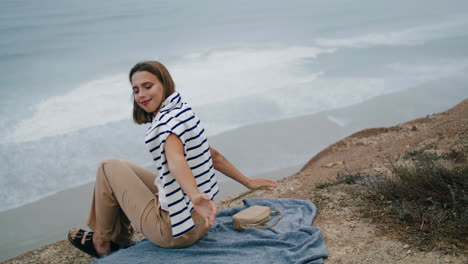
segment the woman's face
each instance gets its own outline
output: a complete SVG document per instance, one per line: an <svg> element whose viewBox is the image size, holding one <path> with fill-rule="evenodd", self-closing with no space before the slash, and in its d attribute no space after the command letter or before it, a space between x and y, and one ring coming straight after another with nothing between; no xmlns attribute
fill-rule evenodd
<svg viewBox="0 0 468 264"><path fill-rule="evenodd" d="M155 75L147 71L138 71L133 74L131 78L132 87L134 95L134 99L137 104L144 110L149 113L157 111L161 104L163 99L164 89L163 85Z"/></svg>

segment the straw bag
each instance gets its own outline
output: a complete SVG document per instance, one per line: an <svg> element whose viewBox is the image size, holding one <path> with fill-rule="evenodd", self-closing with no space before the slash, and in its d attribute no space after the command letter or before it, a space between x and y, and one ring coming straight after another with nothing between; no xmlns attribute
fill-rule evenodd
<svg viewBox="0 0 468 264"><path fill-rule="evenodd" d="M243 230L247 228L272 228L278 223L282 216L280 212L275 210L271 210L269 207L263 206L255 205L247 208L237 213L233 217L233 229L238 230L238 231ZM278 215L276 222L270 225L263 225L271 219L271 214L273 213Z"/></svg>

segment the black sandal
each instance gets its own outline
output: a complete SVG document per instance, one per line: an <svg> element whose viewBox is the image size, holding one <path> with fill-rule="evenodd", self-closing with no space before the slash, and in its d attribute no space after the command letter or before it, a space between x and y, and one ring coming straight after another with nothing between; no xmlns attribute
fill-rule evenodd
<svg viewBox="0 0 468 264"><path fill-rule="evenodd" d="M103 256L98 255L98 254L93 244L93 236L94 232L91 231L86 235L84 244L81 243L83 236L86 231L81 229L80 228L73 239L71 236L69 231L68 235L68 239L73 246L74 246L85 253L97 258L101 258ZM111 241L111 253L120 249L119 245Z"/></svg>

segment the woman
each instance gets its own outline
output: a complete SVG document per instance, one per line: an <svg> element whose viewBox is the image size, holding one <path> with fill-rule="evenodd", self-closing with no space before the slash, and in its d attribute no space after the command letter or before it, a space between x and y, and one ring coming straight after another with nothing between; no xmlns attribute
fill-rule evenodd
<svg viewBox="0 0 468 264"><path fill-rule="evenodd" d="M216 216L216 209L213 199L218 194L218 185L214 170L217 170L251 189L263 187L277 187L277 182L265 179L249 179L217 151L209 146L206 135L199 119L175 89L174 83L168 71L161 63L153 61L138 62L131 70L129 76L134 95L133 110L133 119L138 124L151 123L145 138L145 142L157 168L155 173L128 161L112 158L102 161L98 169L90 212L87 223L94 232L89 232L79 229L73 229L69 232L68 239L76 247L92 256L99 257L130 243L135 228L156 245L167 248L178 248L190 246L204 236L212 225Z"/></svg>

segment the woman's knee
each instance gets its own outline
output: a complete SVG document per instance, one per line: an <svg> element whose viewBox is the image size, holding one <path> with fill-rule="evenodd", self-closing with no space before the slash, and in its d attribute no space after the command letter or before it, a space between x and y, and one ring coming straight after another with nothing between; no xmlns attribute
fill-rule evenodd
<svg viewBox="0 0 468 264"><path fill-rule="evenodd" d="M106 158L101 161L98 168L98 172L100 171L104 172L105 175L106 173L106 169L108 169L110 167L114 167L120 164L122 161L119 159L111 157L112 158ZM102 176L100 175L104 176L103 173L97 173L97 177Z"/></svg>
<svg viewBox="0 0 468 264"><path fill-rule="evenodd" d="M99 165L99 167L105 168L103 167L107 166L112 166L113 164L117 164L123 161L120 160L120 159L112 157L108 158L106 158L101 161Z"/></svg>

